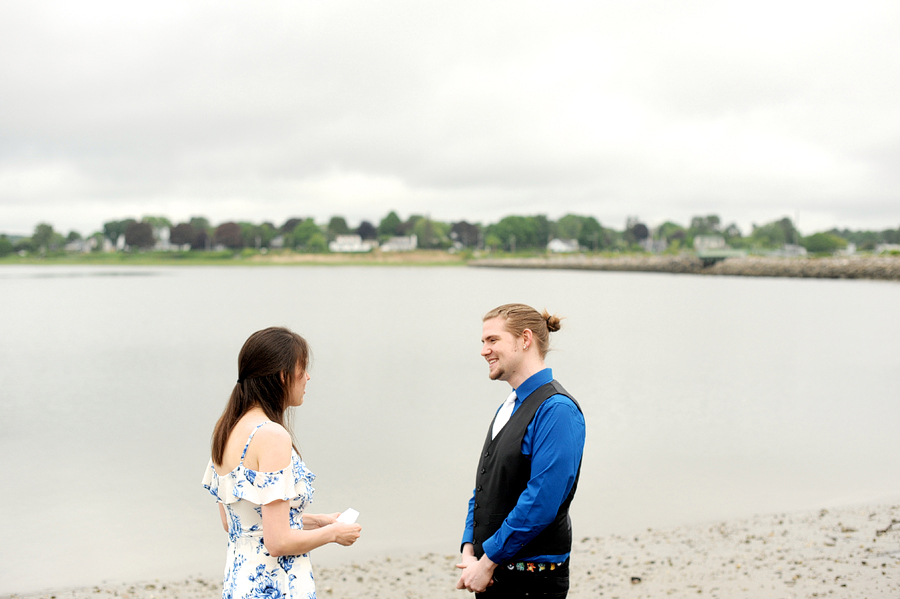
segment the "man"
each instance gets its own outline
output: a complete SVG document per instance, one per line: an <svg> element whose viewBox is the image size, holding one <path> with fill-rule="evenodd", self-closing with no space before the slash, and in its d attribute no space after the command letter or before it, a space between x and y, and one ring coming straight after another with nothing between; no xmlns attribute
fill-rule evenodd
<svg viewBox="0 0 900 599"><path fill-rule="evenodd" d="M490 379L506 381L514 391L498 411L487 434L476 475L476 486L470 501L462 543L461 574L457 586L487 598L528 597L565 598L568 591L568 569L572 538L568 509L576 490L585 438L584 418L576 401L553 379L552 371L543 364L549 345L549 333L560 329L560 319L522 304L506 304L489 312L483 317L482 356L487 360Z"/></svg>

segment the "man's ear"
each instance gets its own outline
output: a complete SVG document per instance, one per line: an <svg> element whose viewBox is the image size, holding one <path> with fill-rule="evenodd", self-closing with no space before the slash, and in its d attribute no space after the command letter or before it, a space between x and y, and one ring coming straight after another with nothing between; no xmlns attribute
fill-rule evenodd
<svg viewBox="0 0 900 599"><path fill-rule="evenodd" d="M522 333L522 337L524 342L526 346L531 346L533 342L533 332L529 329L525 328Z"/></svg>

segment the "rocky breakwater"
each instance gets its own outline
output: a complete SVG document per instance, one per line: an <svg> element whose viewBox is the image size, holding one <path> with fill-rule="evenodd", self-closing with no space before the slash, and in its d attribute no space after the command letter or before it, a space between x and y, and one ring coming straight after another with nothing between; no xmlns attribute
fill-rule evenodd
<svg viewBox="0 0 900 599"><path fill-rule="evenodd" d="M779 277L870 279L900 281L900 256L869 256L789 258L765 256L750 256L729 258L707 266L695 255L656 255L589 256L585 255L516 258L477 259L469 262L470 267L570 269L639 272L658 272L682 274Z"/></svg>

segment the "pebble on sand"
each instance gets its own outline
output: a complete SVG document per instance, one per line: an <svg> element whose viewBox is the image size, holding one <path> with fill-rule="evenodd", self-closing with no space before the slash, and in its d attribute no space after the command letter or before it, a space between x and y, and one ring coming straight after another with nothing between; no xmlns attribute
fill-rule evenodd
<svg viewBox="0 0 900 599"><path fill-rule="evenodd" d="M773 515L617 535L582 538L574 543L571 561L570 599L622 599L707 597L728 599L789 598L812 598L871 599L900 597L900 505L868 505ZM337 567L316 568L317 594L321 598L355 599L359 598L460 599L469 595L456 589L458 554L432 554L388 557ZM219 599L222 582L198 578L110 585L3 597L9 599Z"/></svg>

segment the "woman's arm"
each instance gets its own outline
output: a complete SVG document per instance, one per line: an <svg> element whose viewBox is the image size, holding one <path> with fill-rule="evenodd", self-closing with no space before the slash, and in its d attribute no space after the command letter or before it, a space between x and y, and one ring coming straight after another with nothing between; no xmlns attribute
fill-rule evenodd
<svg viewBox="0 0 900 599"><path fill-rule="evenodd" d="M334 542L344 546L352 545L360 536L361 527L357 524L348 524L336 522L328 515L311 515L310 521L315 520L316 526L307 530L290 528L290 504L282 499L262 506L262 514L265 548L272 556L295 555L303 554L328 543ZM251 468L263 472L275 472L285 469L291 462L292 443L290 436L284 428L276 425L266 425L259 430L252 441L245 459L245 464L249 463ZM304 516L304 528L307 521Z"/></svg>
<svg viewBox="0 0 900 599"><path fill-rule="evenodd" d="M352 545L359 537L361 529L360 525L335 522L310 530L291 529L289 522L289 505L287 501L280 500L262 506L262 514L265 548L272 556L295 555L303 554L328 543L334 542L344 546Z"/></svg>
<svg viewBox="0 0 900 599"><path fill-rule="evenodd" d="M302 515L303 529L307 530L311 530L322 527L335 522L340 514L339 512L331 514L309 514L305 513Z"/></svg>

